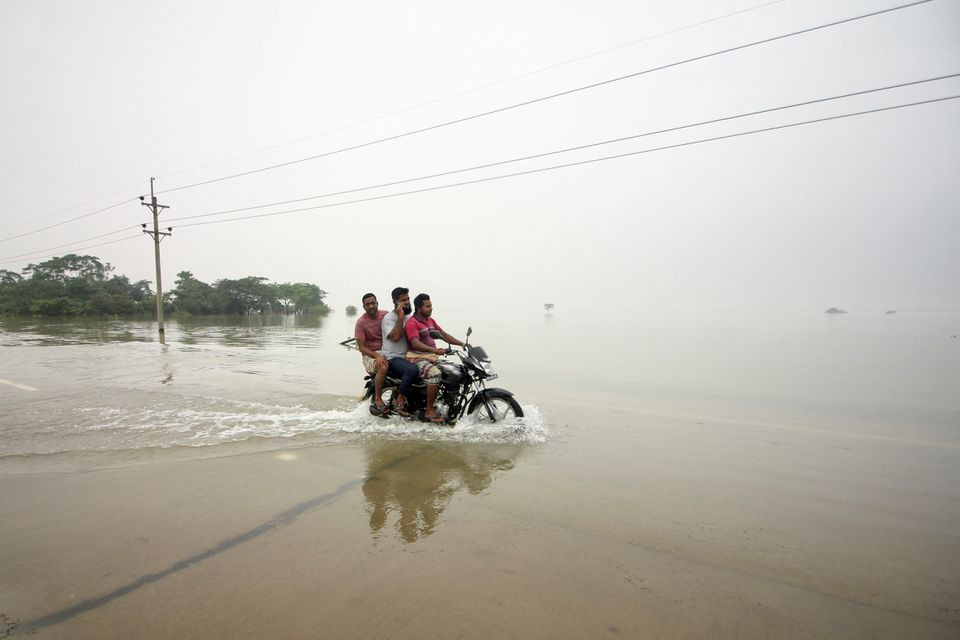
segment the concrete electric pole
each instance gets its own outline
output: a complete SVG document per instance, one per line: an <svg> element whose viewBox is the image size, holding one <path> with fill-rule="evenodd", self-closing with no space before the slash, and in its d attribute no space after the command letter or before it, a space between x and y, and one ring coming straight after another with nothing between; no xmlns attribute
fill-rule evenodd
<svg viewBox="0 0 960 640"><path fill-rule="evenodd" d="M150 208L153 215L153 231L147 229L147 224L142 224L143 232L153 237L155 248L156 282L156 296L159 342L165 345L165 337L162 290L160 254L160 243L164 237L172 234L172 227L168 227L166 232L160 232L158 222L159 211L170 207L163 205L159 205L154 194L154 182L155 178L151 177L151 199L149 203L145 202L143 196L140 197L141 204Z"/></svg>

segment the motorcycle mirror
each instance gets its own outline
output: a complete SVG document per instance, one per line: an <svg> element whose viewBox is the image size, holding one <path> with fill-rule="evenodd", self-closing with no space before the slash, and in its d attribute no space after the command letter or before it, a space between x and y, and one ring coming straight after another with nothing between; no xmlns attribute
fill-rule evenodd
<svg viewBox="0 0 960 640"><path fill-rule="evenodd" d="M466 337L469 338L469 337L472 333L472 327L468 327L466 334Z"/></svg>
<svg viewBox="0 0 960 640"><path fill-rule="evenodd" d="M439 331L435 330L431 330L430 329L429 334L433 339L442 339L442 335Z"/></svg>

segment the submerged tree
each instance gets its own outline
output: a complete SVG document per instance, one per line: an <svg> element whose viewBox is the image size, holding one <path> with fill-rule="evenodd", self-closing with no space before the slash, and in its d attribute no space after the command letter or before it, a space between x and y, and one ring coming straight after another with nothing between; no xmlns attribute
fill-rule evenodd
<svg viewBox="0 0 960 640"><path fill-rule="evenodd" d="M149 299L151 294L147 281L131 283L127 277L112 275L113 267L94 256L69 254L26 266L20 275L5 270L0 273L0 314L58 316L87 315L127 315L150 311Z"/></svg>
<svg viewBox="0 0 960 640"><path fill-rule="evenodd" d="M35 264L30 264L19 273L0 269L0 314L58 316L87 315L129 315L142 313L155 314L154 296L149 281L143 280L131 283L128 277L115 275L113 266L94 256L70 254ZM169 311L196 315L245 314L279 312L293 313L324 312L329 310L324 303L326 292L310 283L269 283L265 277L253 276L237 279L221 279L210 285L198 279L189 271L180 271L174 286L164 297L164 307Z"/></svg>
<svg viewBox="0 0 960 640"><path fill-rule="evenodd" d="M225 301L224 313L244 315L255 313L263 313L278 309L280 305L275 288L267 283L267 278L256 276L249 276L239 279L222 279L215 282L214 287L223 297Z"/></svg>
<svg viewBox="0 0 960 640"><path fill-rule="evenodd" d="M316 285L302 282L298 283L285 283L276 285L278 296L290 302L284 309L288 314L291 306L295 313L300 314L319 311L323 312L329 310L324 303L324 299L327 294Z"/></svg>
<svg viewBox="0 0 960 640"><path fill-rule="evenodd" d="M191 314L202 315L210 315L222 313L223 301L219 293L208 284L196 279L190 271L181 271L177 275L175 286L171 291L171 301L174 311Z"/></svg>

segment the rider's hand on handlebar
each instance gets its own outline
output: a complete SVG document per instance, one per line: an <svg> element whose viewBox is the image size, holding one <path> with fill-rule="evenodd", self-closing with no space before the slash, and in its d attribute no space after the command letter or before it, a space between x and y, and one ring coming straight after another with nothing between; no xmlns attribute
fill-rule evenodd
<svg viewBox="0 0 960 640"><path fill-rule="evenodd" d="M436 348L435 353L438 355L443 355L445 354L445 350L442 348Z"/></svg>

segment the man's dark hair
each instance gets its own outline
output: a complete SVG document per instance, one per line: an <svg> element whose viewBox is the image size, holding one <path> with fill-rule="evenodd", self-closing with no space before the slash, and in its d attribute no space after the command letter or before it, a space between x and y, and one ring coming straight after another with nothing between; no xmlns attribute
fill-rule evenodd
<svg viewBox="0 0 960 640"><path fill-rule="evenodd" d="M409 289L404 287L397 287L392 290L391 294L393 302L397 302L400 297L404 294L409 293Z"/></svg>
<svg viewBox="0 0 960 640"><path fill-rule="evenodd" d="M422 307L424 302L430 300L430 296L425 293L420 293L415 297L414 302L414 306L417 311Z"/></svg>
<svg viewBox="0 0 960 640"><path fill-rule="evenodd" d="M365 302L367 298L372 297L376 300L376 297L374 293L366 293L362 296L361 303Z"/></svg>

